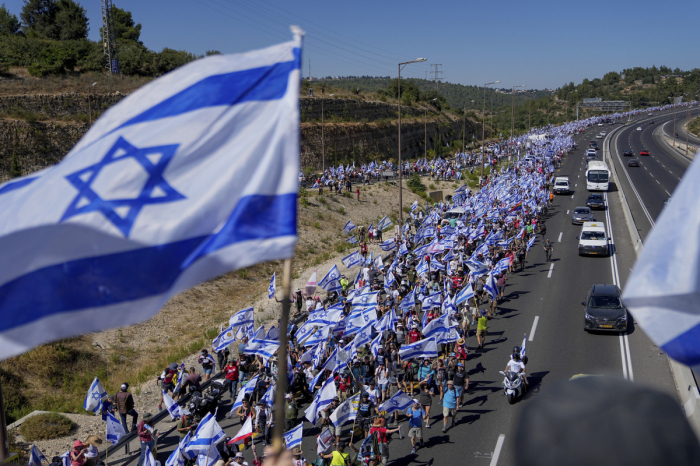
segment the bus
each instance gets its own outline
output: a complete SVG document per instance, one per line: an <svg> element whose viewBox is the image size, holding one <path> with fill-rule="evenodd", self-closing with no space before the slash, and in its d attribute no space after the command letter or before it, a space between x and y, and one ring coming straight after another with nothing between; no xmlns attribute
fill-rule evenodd
<svg viewBox="0 0 700 466"><path fill-rule="evenodd" d="M611 173L606 163L602 161L593 160L588 163L586 174L587 189L590 191L608 191L609 185L609 180Z"/></svg>

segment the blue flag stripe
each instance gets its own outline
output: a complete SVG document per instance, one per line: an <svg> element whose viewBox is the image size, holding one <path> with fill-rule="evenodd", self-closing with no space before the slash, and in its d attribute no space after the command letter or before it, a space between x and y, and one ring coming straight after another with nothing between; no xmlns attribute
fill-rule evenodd
<svg viewBox="0 0 700 466"><path fill-rule="evenodd" d="M158 295L167 292L183 270L185 261L192 262L192 257L200 257L221 248L246 240L296 235L296 193L275 196L248 196L238 203L226 226L216 234L124 252L75 260L42 268L16 278L0 286L0 306L3 310L4 319L0 319L0 331L11 329L54 314L132 301ZM261 210L274 213L274 217L261 214ZM264 222L270 218L278 218L275 222Z"/></svg>
<svg viewBox="0 0 700 466"><path fill-rule="evenodd" d="M300 67L301 53L300 49L294 48L295 59L291 61L276 63L270 66L257 68L210 76L189 87L127 121L114 130L131 125L175 116L202 108L226 105L233 105L251 101L279 100L285 95L289 80L289 74Z"/></svg>

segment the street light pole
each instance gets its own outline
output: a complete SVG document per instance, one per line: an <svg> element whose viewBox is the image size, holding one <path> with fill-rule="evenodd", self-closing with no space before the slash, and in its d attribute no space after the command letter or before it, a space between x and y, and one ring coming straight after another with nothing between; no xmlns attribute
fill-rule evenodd
<svg viewBox="0 0 700 466"><path fill-rule="evenodd" d="M324 121L324 104L325 98L321 96L322 108L322 174L326 175L325 174L325 135L324 130L325 126ZM333 97L335 95L330 93L329 97Z"/></svg>
<svg viewBox="0 0 700 466"><path fill-rule="evenodd" d="M427 104L424 108L425 112L425 120L424 145L424 158L428 159L427 158ZM436 102L437 98L436 98L435 98L431 100Z"/></svg>
<svg viewBox="0 0 700 466"><path fill-rule="evenodd" d="M413 61L403 62L398 64L398 154L399 176L399 209L400 231L403 227L402 192L402 169L403 171L401 156L401 102L400 81L401 77L400 75L402 68L411 63L424 62L428 60L425 58L419 58Z"/></svg>
<svg viewBox="0 0 700 466"><path fill-rule="evenodd" d="M526 85L519 85L517 86L513 86L512 89L512 116L511 131L511 135L510 139L511 139L509 146L509 156L511 153L511 149L510 144L512 144L514 135L514 89L517 87L526 87Z"/></svg>
<svg viewBox="0 0 700 466"><path fill-rule="evenodd" d="M483 112L482 133L482 137L481 160L481 182L483 182L484 172L485 145L485 110L486 90L486 86L493 84L500 83L500 81L493 82L487 83L484 85L484 91Z"/></svg>

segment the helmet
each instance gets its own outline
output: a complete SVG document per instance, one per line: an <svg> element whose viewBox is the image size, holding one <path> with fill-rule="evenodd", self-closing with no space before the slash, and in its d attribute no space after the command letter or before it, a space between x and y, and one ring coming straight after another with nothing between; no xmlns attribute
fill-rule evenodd
<svg viewBox="0 0 700 466"><path fill-rule="evenodd" d="M512 351L514 353L518 353L518 355L521 351L521 348L519 346L515 346Z"/></svg>
<svg viewBox="0 0 700 466"><path fill-rule="evenodd" d="M363 392L362 397L363 398L369 398L369 393L365 392Z"/></svg>
<svg viewBox="0 0 700 466"><path fill-rule="evenodd" d="M520 354L518 353L514 353L513 356L513 360L518 361L520 361Z"/></svg>

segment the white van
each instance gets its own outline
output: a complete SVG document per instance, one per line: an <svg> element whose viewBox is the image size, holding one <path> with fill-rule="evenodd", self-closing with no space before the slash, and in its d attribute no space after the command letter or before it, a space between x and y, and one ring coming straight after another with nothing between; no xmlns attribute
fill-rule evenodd
<svg viewBox="0 0 700 466"><path fill-rule="evenodd" d="M582 227L581 233L579 237L579 242L578 249L579 255L609 255L609 251L608 238L606 233L605 224L602 222L585 222Z"/></svg>
<svg viewBox="0 0 700 466"><path fill-rule="evenodd" d="M569 177L556 177L555 180L553 191L558 194L570 194L570 188Z"/></svg>
<svg viewBox="0 0 700 466"><path fill-rule="evenodd" d="M443 219L447 220L452 219L457 219L461 217L466 214L467 210L463 207L455 207L445 213L443 217Z"/></svg>

